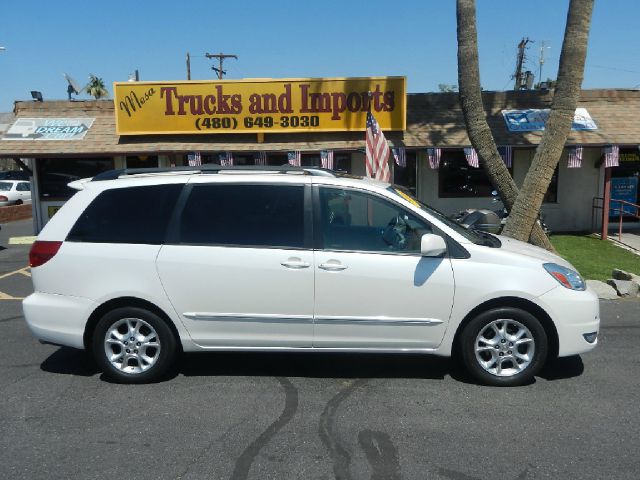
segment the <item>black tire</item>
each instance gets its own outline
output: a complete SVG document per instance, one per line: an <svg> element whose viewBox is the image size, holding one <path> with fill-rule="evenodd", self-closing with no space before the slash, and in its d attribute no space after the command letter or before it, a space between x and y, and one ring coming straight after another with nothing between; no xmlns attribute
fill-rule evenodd
<svg viewBox="0 0 640 480"><path fill-rule="evenodd" d="M167 373L174 363L177 349L176 338L166 322L156 314L145 309L137 307L122 307L110 311L101 318L95 328L92 341L92 349L96 362L107 378L118 383L134 384L139 383L148 383L160 380ZM112 332L116 325L120 325L116 332L121 335L125 332L131 332L129 325L137 325L139 330L133 342L129 341L129 333L120 343L117 339L107 347L106 343L107 332ZM120 368L114 366L107 356L107 348L117 357L122 349L122 357L127 359L127 365L120 361ZM154 348L154 337L160 346ZM154 362L146 362L148 358L153 358ZM110 333L110 338L115 339L114 335ZM146 337L147 345L143 344ZM126 348L130 353L125 353ZM137 349L140 344L140 350Z"/></svg>
<svg viewBox="0 0 640 480"><path fill-rule="evenodd" d="M15 203L15 205L22 205L23 203L23 201L21 200L17 200Z"/></svg>
<svg viewBox="0 0 640 480"><path fill-rule="evenodd" d="M549 349L547 335L541 323L535 316L519 308L503 307L483 312L470 321L464 328L459 339L459 345L462 362L470 374L482 384L493 386L516 386L528 383L540 370L544 365ZM523 331L518 325L525 326L527 331L522 338L531 338L531 341L525 340L519 344L514 339L514 333ZM498 334L492 326L499 330L506 326L505 341L502 334ZM495 339L489 337L492 333L496 335ZM476 341L480 350L476 352ZM528 364L526 360L521 357L529 357ZM486 362L484 367L480 361ZM498 348L493 345L494 341Z"/></svg>

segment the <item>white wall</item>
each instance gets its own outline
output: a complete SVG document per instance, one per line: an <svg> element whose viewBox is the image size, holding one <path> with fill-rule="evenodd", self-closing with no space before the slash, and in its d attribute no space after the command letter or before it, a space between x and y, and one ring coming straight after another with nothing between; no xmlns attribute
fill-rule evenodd
<svg viewBox="0 0 640 480"><path fill-rule="evenodd" d="M570 169L567 166L567 153L566 148L559 163L558 188L557 203L551 203L543 204L542 211L546 223L552 231L558 232L567 231L590 231L592 223L592 199L599 195L600 169L594 167L601 154L601 148L584 148L582 167ZM514 163L514 179L519 186L522 184L534 154L534 149L518 151Z"/></svg>

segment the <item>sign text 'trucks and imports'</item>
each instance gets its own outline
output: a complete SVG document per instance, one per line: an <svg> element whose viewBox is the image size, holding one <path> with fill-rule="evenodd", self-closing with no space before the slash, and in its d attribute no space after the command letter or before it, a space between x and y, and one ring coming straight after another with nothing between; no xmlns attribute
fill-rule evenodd
<svg viewBox="0 0 640 480"><path fill-rule="evenodd" d="M404 130L406 126L406 77L369 77L365 78L279 79L259 79L231 81L114 82L114 96L117 134L124 135L168 134L289 132L364 131L366 126L366 113L370 107L382 130Z"/></svg>

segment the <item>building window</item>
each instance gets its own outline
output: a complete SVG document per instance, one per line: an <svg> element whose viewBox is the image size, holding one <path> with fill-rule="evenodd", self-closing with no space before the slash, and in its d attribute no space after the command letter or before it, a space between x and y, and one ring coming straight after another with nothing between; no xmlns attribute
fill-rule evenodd
<svg viewBox="0 0 640 480"><path fill-rule="evenodd" d="M442 158L439 170L439 197L444 198L471 197L490 197L494 187L485 173L483 168L474 168L468 165L463 150L442 150ZM509 169L512 175L512 169Z"/></svg>
<svg viewBox="0 0 640 480"><path fill-rule="evenodd" d="M126 168L156 168L159 166L158 161L158 156L156 155L149 156L145 155L141 155L137 156L126 156Z"/></svg>
<svg viewBox="0 0 640 480"><path fill-rule="evenodd" d="M113 169L113 160L109 158L73 159L69 158L57 159L38 159L35 161L38 180L39 193L41 198L45 200L66 200L72 196L76 191L68 187L67 184L78 179L92 177L102 172Z"/></svg>
<svg viewBox="0 0 640 480"><path fill-rule="evenodd" d="M407 188L416 196L417 192L417 163L416 159L417 153L414 151L406 151L406 167L402 167L396 164L392 155L391 159L393 166L393 182L394 184L403 186Z"/></svg>

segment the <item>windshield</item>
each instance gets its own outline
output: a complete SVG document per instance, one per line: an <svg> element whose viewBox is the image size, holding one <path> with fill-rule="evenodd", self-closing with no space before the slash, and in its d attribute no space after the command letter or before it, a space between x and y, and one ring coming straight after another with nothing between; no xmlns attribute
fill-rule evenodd
<svg viewBox="0 0 640 480"><path fill-rule="evenodd" d="M12 186L12 183L8 182L0 182L0 191L10 191Z"/></svg>
<svg viewBox="0 0 640 480"><path fill-rule="evenodd" d="M498 238L488 233L477 230L471 230L462 225L439 211L425 204L414 197L411 191L404 187L396 185L391 185L387 190L404 199L423 210L440 221L448 227L468 240L475 244L493 247L498 247L502 244Z"/></svg>

